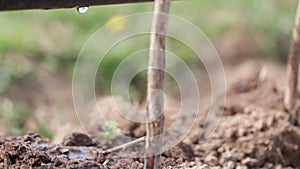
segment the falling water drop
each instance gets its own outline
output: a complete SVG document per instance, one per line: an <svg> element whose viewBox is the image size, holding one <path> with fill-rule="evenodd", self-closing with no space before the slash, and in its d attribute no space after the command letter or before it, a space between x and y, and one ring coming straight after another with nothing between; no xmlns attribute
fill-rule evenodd
<svg viewBox="0 0 300 169"><path fill-rule="evenodd" d="M77 11L81 14L83 14L87 12L89 8L88 6L83 6L85 7L77 7Z"/></svg>

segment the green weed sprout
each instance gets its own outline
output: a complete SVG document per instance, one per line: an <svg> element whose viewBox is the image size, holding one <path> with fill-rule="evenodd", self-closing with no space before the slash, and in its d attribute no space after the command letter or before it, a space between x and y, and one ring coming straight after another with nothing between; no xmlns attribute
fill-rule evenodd
<svg viewBox="0 0 300 169"><path fill-rule="evenodd" d="M114 121L110 121L106 122L102 127L102 131L103 129L102 135L105 139L110 141L114 140L117 134L118 131L119 133L120 129L118 127L118 123Z"/></svg>

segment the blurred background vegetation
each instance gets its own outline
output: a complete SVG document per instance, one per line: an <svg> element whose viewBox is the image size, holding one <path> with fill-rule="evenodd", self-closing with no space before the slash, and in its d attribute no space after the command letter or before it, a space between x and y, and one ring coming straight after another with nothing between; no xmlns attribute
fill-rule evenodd
<svg viewBox="0 0 300 169"><path fill-rule="evenodd" d="M1 129L12 134L22 134L28 129L34 130L49 138L53 137L50 124L46 123L48 115L36 116L34 112L41 110L32 105L30 93L21 93L27 90L24 83L32 87L35 91L35 83L40 76L38 72L47 72L52 75L61 77L67 84L71 82L73 67L80 50L88 38L96 31L107 23L116 18L140 12L152 12L152 3L143 3L139 4L133 4L91 7L87 13L81 15L74 9L44 10L0 12L0 119ZM225 64L235 64L237 60L241 60L245 58L265 58L284 63L288 52L291 34L297 2L290 0L275 0L265 1L255 0L247 1L235 0L227 1L184 0L173 2L171 10L171 14L183 17L191 22L201 29L215 45ZM104 62L97 78L97 86L100 86L101 92L108 91L112 73L121 60L128 55L133 47L129 46L122 50L118 50L111 53L114 57ZM143 94L145 91L145 77L140 80L136 80L134 90L140 90ZM187 57L185 59L192 64L193 60L188 50L179 50L181 54ZM37 102L42 105L48 105L40 100L40 96ZM52 92L59 92L54 88ZM30 125L25 123L30 120Z"/></svg>

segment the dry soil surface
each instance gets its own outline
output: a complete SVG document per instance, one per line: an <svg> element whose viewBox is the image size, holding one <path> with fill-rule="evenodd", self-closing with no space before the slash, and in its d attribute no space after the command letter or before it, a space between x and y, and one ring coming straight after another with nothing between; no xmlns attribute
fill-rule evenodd
<svg viewBox="0 0 300 169"><path fill-rule="evenodd" d="M282 105L283 93L276 87L275 83L268 81L260 81L257 77L239 80L231 86L227 94L227 101L224 107L219 107L224 109L221 123L212 135L204 141L200 136L205 126L198 120L196 125L185 140L170 150L162 154L162 164L161 168L201 168L205 169L214 168L238 169L257 168L275 169L288 168L300 168L300 139L299 112L291 113L286 112ZM29 133L23 136L4 136L0 137L0 168L107 168L143 168L143 159L120 157L113 153L107 154L103 154L103 150L109 147L109 143L101 138L78 133L71 133L65 137L63 141L59 144L54 144L34 133ZM145 135L144 126L128 126L121 129L128 131L132 136L139 137Z"/></svg>

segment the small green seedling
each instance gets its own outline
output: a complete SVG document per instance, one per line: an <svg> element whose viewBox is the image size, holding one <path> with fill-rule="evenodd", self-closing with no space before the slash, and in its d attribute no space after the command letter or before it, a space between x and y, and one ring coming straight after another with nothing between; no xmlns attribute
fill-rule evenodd
<svg viewBox="0 0 300 169"><path fill-rule="evenodd" d="M117 131L118 132L121 130L118 127L118 123L114 121L109 121L105 123L102 127L103 132L102 133L103 138L105 138L107 140L111 141L115 139L117 135Z"/></svg>

